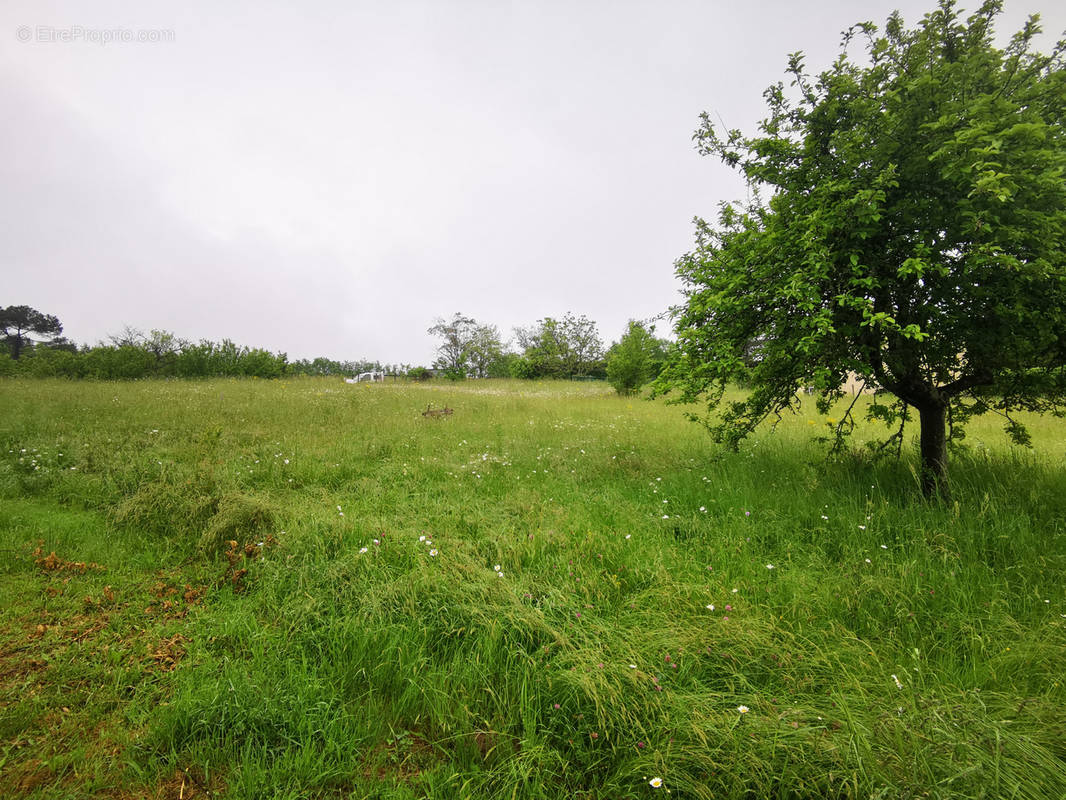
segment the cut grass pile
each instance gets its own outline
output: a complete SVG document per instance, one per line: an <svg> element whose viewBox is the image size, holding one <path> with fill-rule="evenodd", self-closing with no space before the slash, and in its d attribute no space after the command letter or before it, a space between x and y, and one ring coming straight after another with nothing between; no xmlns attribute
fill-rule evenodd
<svg viewBox="0 0 1066 800"><path fill-rule="evenodd" d="M809 438L828 423L810 407L734 454L721 452L675 407L616 397L601 384L485 382L349 386L328 379L103 384L8 380L0 387L0 797L387 797L642 798L670 790L672 797L1066 797L1066 535L1066 438L1061 420L1033 420L1035 451L1011 449L993 422L978 422L951 467L956 499L948 506L921 502L911 460L872 462L860 455L829 463ZM427 419L419 413L429 404L456 409L450 417ZM859 429L856 444L880 431Z"/></svg>

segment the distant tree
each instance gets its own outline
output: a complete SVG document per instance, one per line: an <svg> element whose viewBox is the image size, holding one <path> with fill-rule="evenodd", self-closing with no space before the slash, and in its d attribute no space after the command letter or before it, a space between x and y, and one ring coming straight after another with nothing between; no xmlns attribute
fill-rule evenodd
<svg viewBox="0 0 1066 800"><path fill-rule="evenodd" d="M513 365L518 355L505 349L497 358L490 362L485 373L485 377L494 378L505 378L513 376Z"/></svg>
<svg viewBox="0 0 1066 800"><path fill-rule="evenodd" d="M442 371L445 375L454 379L465 378L470 365L472 348L478 326L476 321L457 312L451 320L437 319L435 324L428 329L428 333L438 337L442 340L437 350L438 356L434 363L434 367Z"/></svg>
<svg viewBox="0 0 1066 800"><path fill-rule="evenodd" d="M482 378L489 377L494 371L497 365L504 357L504 349L498 329L494 326L484 325L479 325L473 331L469 349L469 362L471 370L476 377Z"/></svg>
<svg viewBox="0 0 1066 800"><path fill-rule="evenodd" d="M654 327L646 327L640 322L631 320L623 337L608 350L606 360L606 371L608 381L620 395L634 394L638 389L656 378L662 369L666 354L666 343L653 335Z"/></svg>
<svg viewBox="0 0 1066 800"><path fill-rule="evenodd" d="M570 312L561 319L547 317L540 320L532 327L515 329L516 339L523 350L522 357L531 367L523 364L516 368L521 372L532 371L535 377L549 377L566 378L582 375L603 374L604 349L595 322L584 316L576 317Z"/></svg>
<svg viewBox="0 0 1066 800"><path fill-rule="evenodd" d="M583 315L577 318L568 313L562 320L564 336L570 351L570 363L573 369L572 375L595 375L602 377L604 373L604 361L605 355L604 344L597 329L596 323Z"/></svg>
<svg viewBox="0 0 1066 800"><path fill-rule="evenodd" d="M115 347L141 347L146 339L145 334L141 330L127 324L117 333L108 335L108 341Z"/></svg>
<svg viewBox="0 0 1066 800"><path fill-rule="evenodd" d="M187 378L202 377L215 374L212 370L212 359L216 345L208 340L202 340L196 344L187 343L182 349L175 360L174 369L176 375Z"/></svg>
<svg viewBox="0 0 1066 800"><path fill-rule="evenodd" d="M318 357L309 363L299 362L298 370L305 374L325 376L344 373L343 366L329 359L322 357Z"/></svg>
<svg viewBox="0 0 1066 800"><path fill-rule="evenodd" d="M151 376L155 367L155 362L151 354L142 347L124 345L120 346L100 346L90 349L83 357L84 376L102 380L132 380Z"/></svg>
<svg viewBox="0 0 1066 800"><path fill-rule="evenodd" d="M143 342L141 346L155 358L157 366L161 369L173 361L187 343L177 337L172 333L166 331L153 329Z"/></svg>
<svg viewBox="0 0 1066 800"><path fill-rule="evenodd" d="M264 349L241 347L239 353L237 365L237 374L247 377L268 378L278 378L285 374L287 363L287 355L283 353L274 354Z"/></svg>
<svg viewBox="0 0 1066 800"><path fill-rule="evenodd" d="M406 375L409 379L420 382L430 380L433 376L432 371L424 367L418 366L407 369Z"/></svg>
<svg viewBox="0 0 1066 800"><path fill-rule="evenodd" d="M40 312L28 306L20 305L0 309L0 336L7 345L13 359L18 360L26 347L32 347L34 341L29 334L46 337L44 341L48 341L62 334L63 327L57 317Z"/></svg>
<svg viewBox="0 0 1066 800"><path fill-rule="evenodd" d="M704 420L718 440L735 445L763 419L793 405L800 386L816 386L823 411L843 395L841 387L849 371L893 399L868 406L870 415L898 425L897 442L912 408L920 421L921 488L928 495L946 491L948 428L957 437L966 418L992 410L1002 414L1015 441L1028 439L1013 410L1053 410L1066 394L1066 43L1061 42L1046 56L1031 50L1038 22L1032 17L1003 50L993 45L993 23L1002 3L990 0L963 23L952 0L944 0L911 31L893 13L881 34L867 22L846 32L843 52L829 69L812 79L797 52L789 60L792 92L780 83L764 92L770 112L755 136L718 131L706 113L696 136L700 150L742 170L754 193L745 207L723 206L717 227L699 221L695 250L678 261L677 272L685 284L686 299L676 318L679 351L658 387L679 390L682 401L709 399L711 409L719 408L727 384L742 377L753 387L747 399L727 404L718 419ZM867 43L863 61L851 61L846 46L860 32ZM837 427L838 439L852 424L849 408ZM745 363L745 347L758 341L753 362Z"/></svg>

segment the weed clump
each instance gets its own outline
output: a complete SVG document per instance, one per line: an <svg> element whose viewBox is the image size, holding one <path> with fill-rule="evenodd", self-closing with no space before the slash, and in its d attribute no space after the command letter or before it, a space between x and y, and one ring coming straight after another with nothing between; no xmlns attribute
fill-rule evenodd
<svg viewBox="0 0 1066 800"><path fill-rule="evenodd" d="M139 486L135 492L121 501L110 513L112 522L123 527L135 529L141 532L167 538L181 538L203 530L218 512L220 505L216 487L210 482L199 479L179 481L163 477Z"/></svg>
<svg viewBox="0 0 1066 800"><path fill-rule="evenodd" d="M237 493L228 493L219 500L216 513L212 516L199 539L198 546L199 551L206 556L212 557L220 553L229 540L247 540L263 531L272 529L276 523L276 512L270 504L258 497Z"/></svg>

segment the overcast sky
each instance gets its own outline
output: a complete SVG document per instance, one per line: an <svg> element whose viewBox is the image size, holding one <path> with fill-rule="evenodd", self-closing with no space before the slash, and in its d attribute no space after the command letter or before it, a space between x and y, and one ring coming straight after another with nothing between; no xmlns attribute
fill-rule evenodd
<svg viewBox="0 0 1066 800"><path fill-rule="evenodd" d="M595 319L605 341L619 338L628 319L655 317L680 299L672 262L692 246L694 216L714 217L719 202L745 196L742 184L731 172L695 152L691 138L701 110L749 132L763 115L762 90L782 77L788 52L804 50L810 69L824 69L836 55L842 30L861 19L881 23L897 7L911 24L933 7L932 1L643 2L398 0L371 2L54 2L4 0L0 16L0 306L25 304L59 317L72 340L93 344L127 325L286 351L292 357L370 358L390 363L430 364L436 342L425 333L435 318L461 311L510 335L513 327L571 311ZM1007 36L1033 11L1044 21L1043 51L1066 29L1066 4L1053 0L1008 1L998 29ZM120 35L160 41L102 41Z"/></svg>

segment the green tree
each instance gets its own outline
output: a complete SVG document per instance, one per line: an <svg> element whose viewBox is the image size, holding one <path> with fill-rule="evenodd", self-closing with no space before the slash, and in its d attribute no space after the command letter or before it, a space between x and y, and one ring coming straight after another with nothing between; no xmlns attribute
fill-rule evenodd
<svg viewBox="0 0 1066 800"><path fill-rule="evenodd" d="M708 399L721 415L703 420L719 440L734 446L765 417L793 406L799 387L816 386L823 409L842 396L841 383L851 371L886 398L869 406L871 415L902 426L913 408L919 418L923 492L946 492L947 441L971 415L995 410L1005 416L1007 430L1020 442L1028 436L1011 415L1015 409L1056 409L1066 395L1066 180L1066 77L1062 41L1047 55L1032 48L1039 26L1033 16L1003 50L993 45L993 24L1002 4L991 0L963 22L952 0L944 0L912 30L894 13L882 31L865 22L845 33L843 52L829 69L812 79L799 52L789 58L790 89L779 83L765 92L769 113L756 136L717 131L706 113L696 135L700 151L741 170L754 194L745 206L723 205L717 227L698 220L696 248L676 263L687 295L675 318L680 351L657 386L678 391L680 400ZM722 406L724 388L740 378L753 388L745 400ZM864 42L865 59L852 62L846 50L857 39ZM838 438L853 424L849 409L837 428ZM745 364L745 346L758 341L753 363Z"/></svg>
<svg viewBox="0 0 1066 800"><path fill-rule="evenodd" d="M522 354L513 358L509 365L509 371L510 377L521 379L534 379L538 377L536 366L531 359Z"/></svg>
<svg viewBox="0 0 1066 800"><path fill-rule="evenodd" d="M448 377L455 379L465 378L470 367L471 351L478 326L476 321L457 312L450 321L439 317L433 326L428 329L429 334L440 337L441 343L437 349L438 356L433 365Z"/></svg>
<svg viewBox="0 0 1066 800"><path fill-rule="evenodd" d="M619 394L626 395L632 394L659 375L665 361L666 343L653 336L654 326L647 327L638 321L631 320L623 337L608 350L606 358L606 368L607 380Z"/></svg>
<svg viewBox="0 0 1066 800"><path fill-rule="evenodd" d="M112 345L118 348L127 347L139 348L150 354L156 363L152 373L158 375L170 374L183 349L191 344L179 338L171 332L153 329L146 335L140 330L126 324L121 332L108 336Z"/></svg>
<svg viewBox="0 0 1066 800"><path fill-rule="evenodd" d="M479 325L474 329L469 348L469 361L472 373L477 377L483 378L497 376L500 371L499 364L505 360L505 354L499 331L495 326L485 325Z"/></svg>
<svg viewBox="0 0 1066 800"><path fill-rule="evenodd" d="M145 334L141 330L130 325L126 324L120 332L108 336L108 341L115 347L142 347L146 339Z"/></svg>
<svg viewBox="0 0 1066 800"><path fill-rule="evenodd" d="M523 349L522 357L530 363L515 368L524 375L531 370L535 377L569 378L578 375L603 375L604 348L595 322L584 316L577 317L568 312L562 319L548 317L541 319L533 327L516 329L516 338Z"/></svg>
<svg viewBox="0 0 1066 800"><path fill-rule="evenodd" d="M472 318L456 313L449 321L439 318L427 333L440 337L441 343L437 350L438 356L433 366L444 375L453 379L461 379L471 375L475 377L486 377L498 375L506 370L506 356L498 329L494 326L480 324Z"/></svg>
<svg viewBox="0 0 1066 800"><path fill-rule="evenodd" d="M181 350L187 343L176 337L173 333L162 330L153 329L143 342L142 347L155 358L157 375L169 371Z"/></svg>
<svg viewBox="0 0 1066 800"><path fill-rule="evenodd" d="M28 306L20 305L0 309L0 336L8 346L13 359L18 360L27 346L32 347L34 341L29 334L47 337L46 341L56 338L62 333L63 327L57 317L40 312Z"/></svg>

